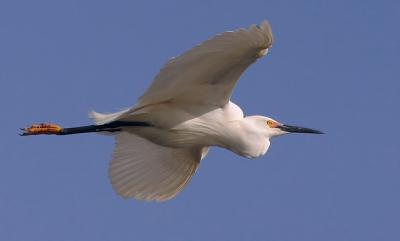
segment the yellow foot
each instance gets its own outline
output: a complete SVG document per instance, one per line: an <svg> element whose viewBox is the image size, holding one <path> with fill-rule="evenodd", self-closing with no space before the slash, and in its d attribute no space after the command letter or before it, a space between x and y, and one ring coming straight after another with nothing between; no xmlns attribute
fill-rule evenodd
<svg viewBox="0 0 400 241"><path fill-rule="evenodd" d="M43 123L39 123L41 124L33 124L32 126L25 128L21 128L22 132L21 136L34 135L39 135L44 134L49 135L54 134L56 135L60 133L62 129L59 125L53 124Z"/></svg>

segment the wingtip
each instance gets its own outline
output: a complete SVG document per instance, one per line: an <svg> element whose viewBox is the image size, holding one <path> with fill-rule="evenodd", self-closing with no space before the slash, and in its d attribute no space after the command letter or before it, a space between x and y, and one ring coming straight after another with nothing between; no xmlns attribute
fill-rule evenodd
<svg viewBox="0 0 400 241"><path fill-rule="evenodd" d="M264 19L260 24L259 27L263 33L267 35L268 39L268 47L269 49L272 45L274 41L274 38L272 33L272 29L268 20Z"/></svg>

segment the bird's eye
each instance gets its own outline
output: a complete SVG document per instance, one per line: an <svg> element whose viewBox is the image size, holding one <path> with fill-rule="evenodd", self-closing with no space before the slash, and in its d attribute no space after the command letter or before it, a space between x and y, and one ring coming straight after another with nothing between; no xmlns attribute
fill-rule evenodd
<svg viewBox="0 0 400 241"><path fill-rule="evenodd" d="M268 119L267 124L270 128L273 128L274 126L274 122L270 120L269 121Z"/></svg>

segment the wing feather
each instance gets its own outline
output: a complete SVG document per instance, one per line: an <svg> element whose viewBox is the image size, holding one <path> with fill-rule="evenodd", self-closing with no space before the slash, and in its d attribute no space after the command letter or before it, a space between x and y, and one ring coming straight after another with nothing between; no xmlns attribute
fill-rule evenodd
<svg viewBox="0 0 400 241"><path fill-rule="evenodd" d="M116 135L116 146L113 154L113 158L110 162L109 171L109 176L114 190L120 195L125 198L132 198L147 200L165 201L174 197L184 188L191 179L198 167L200 160L205 156L207 148L188 148L184 149L178 148L170 148L157 145L141 137L126 132L122 132Z"/></svg>
<svg viewBox="0 0 400 241"><path fill-rule="evenodd" d="M264 55L266 51L273 43L273 36L270 26L266 20L259 26L253 25L246 29L240 29L223 33L208 40L179 56L168 61L155 78L152 84L144 94L140 97L139 102L136 108L166 101L172 101L198 104L202 103L216 105L220 106L226 104L229 100L233 89L241 74L253 63L260 57Z"/></svg>
<svg viewBox="0 0 400 241"><path fill-rule="evenodd" d="M259 58L266 54L268 49L272 46L273 38L271 27L267 21L263 21L259 26L253 25L246 29L239 29L235 31L230 31L217 35L210 39L196 46L182 55L169 60L156 76L153 82L147 90L139 99L138 104L131 108L116 113L108 114L104 114L93 112L89 115L94 119L97 124L103 124L120 119L128 118L134 113L136 114L148 107L163 103L183 103L186 105L201 105L214 108L223 106L229 102L233 89L241 75L247 68Z"/></svg>

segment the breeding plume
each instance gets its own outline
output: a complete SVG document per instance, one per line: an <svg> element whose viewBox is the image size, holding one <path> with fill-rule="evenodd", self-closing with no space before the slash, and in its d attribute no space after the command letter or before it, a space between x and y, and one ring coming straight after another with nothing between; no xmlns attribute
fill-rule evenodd
<svg viewBox="0 0 400 241"><path fill-rule="evenodd" d="M163 201L175 197L189 182L211 146L221 147L247 158L254 158L265 154L269 147L271 138L289 133L308 133L321 134L322 132L307 128L285 125L271 118L262 116L245 116L239 106L230 101L233 88L243 72L258 59L266 55L273 42L273 36L269 23L265 21L258 26L253 25L246 29L240 29L219 34L179 56L168 61L155 78L152 84L140 98L135 106L116 113L104 114L93 112L89 115L96 121L94 125L66 128L53 124L36 124L23 129L22 136L45 134L64 135L93 132L109 133L115 137L116 144L109 167L109 177L114 190L122 197L149 200Z"/></svg>

